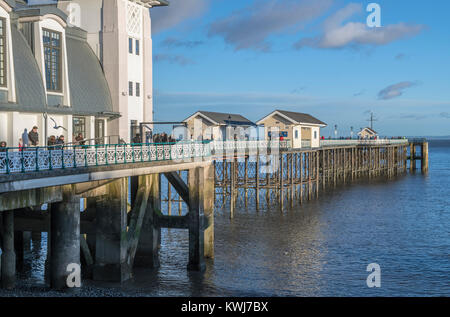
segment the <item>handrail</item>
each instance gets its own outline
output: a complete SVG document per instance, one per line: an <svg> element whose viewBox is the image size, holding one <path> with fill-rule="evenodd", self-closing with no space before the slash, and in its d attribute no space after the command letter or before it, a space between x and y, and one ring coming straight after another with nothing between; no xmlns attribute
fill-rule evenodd
<svg viewBox="0 0 450 317"><path fill-rule="evenodd" d="M27 147L23 148L13 147L0 149L0 174L33 172L47 170L64 169L80 167L101 166L106 166L130 163L136 163L160 161L181 160L185 160L199 158L207 158L211 156L211 146L209 141L183 141L171 143L150 143L128 144L107 144L85 145L58 145L47 147Z"/></svg>

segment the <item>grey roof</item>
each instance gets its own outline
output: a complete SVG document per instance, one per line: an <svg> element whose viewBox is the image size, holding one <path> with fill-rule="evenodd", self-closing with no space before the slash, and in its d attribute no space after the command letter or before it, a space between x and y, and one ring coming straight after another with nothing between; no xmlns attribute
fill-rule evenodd
<svg viewBox="0 0 450 317"><path fill-rule="evenodd" d="M17 3L14 10L15 14L19 17L39 16L43 16L47 14L53 14L58 16L65 21L66 21L68 17L62 10L58 9L56 3L54 4L29 5L27 5L23 6L18 3Z"/></svg>
<svg viewBox="0 0 450 317"><path fill-rule="evenodd" d="M13 24L11 30L15 71L16 91L17 103L0 103L0 109L9 108L7 110L44 112L46 105L45 90L43 84L43 79L35 58L23 35L17 29Z"/></svg>
<svg viewBox="0 0 450 317"><path fill-rule="evenodd" d="M66 36L70 90L73 113L83 115L103 113L109 113L113 112L112 100L108 84L104 75L103 70L97 57L87 42L73 37Z"/></svg>
<svg viewBox="0 0 450 317"><path fill-rule="evenodd" d="M299 123L303 123L316 124L325 125L327 124L323 122L312 116L308 114L295 112L291 112L282 110L275 110L282 114Z"/></svg>
<svg viewBox="0 0 450 317"><path fill-rule="evenodd" d="M198 111L198 113L200 113L218 123L222 125L232 124L245 125L255 125L253 122L239 114L221 113L216 112Z"/></svg>

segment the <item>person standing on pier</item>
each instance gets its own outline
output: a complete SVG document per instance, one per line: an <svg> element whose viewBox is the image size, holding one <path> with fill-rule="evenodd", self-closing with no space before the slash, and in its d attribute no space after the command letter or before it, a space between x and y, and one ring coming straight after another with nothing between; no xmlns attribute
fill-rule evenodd
<svg viewBox="0 0 450 317"><path fill-rule="evenodd" d="M36 126L34 126L32 130L28 133L28 137L31 146L35 147L39 145L39 140L38 127Z"/></svg>

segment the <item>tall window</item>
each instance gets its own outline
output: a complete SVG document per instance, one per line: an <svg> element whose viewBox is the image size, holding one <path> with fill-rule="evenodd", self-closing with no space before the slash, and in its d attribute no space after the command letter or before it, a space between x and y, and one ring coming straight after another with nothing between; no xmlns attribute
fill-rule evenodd
<svg viewBox="0 0 450 317"><path fill-rule="evenodd" d="M62 92L61 77L61 33L45 29L43 29L43 41L45 61L45 71L47 90L49 91Z"/></svg>
<svg viewBox="0 0 450 317"><path fill-rule="evenodd" d="M136 40L135 46L136 55L140 55L140 41L138 40Z"/></svg>
<svg viewBox="0 0 450 317"><path fill-rule="evenodd" d="M6 87L7 85L7 61L6 56L7 58L6 47L6 19L4 18L0 18L0 87Z"/></svg>
<svg viewBox="0 0 450 317"><path fill-rule="evenodd" d="M129 38L129 53L132 54L133 52L133 38Z"/></svg>
<svg viewBox="0 0 450 317"><path fill-rule="evenodd" d="M136 97L140 97L140 83L136 83L136 94L135 92Z"/></svg>
<svg viewBox="0 0 450 317"><path fill-rule="evenodd" d="M133 96L133 82L129 81L129 96Z"/></svg>

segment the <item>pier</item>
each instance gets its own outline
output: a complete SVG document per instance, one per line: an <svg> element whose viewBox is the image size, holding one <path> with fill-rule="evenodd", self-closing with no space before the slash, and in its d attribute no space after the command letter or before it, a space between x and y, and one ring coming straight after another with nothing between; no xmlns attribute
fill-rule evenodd
<svg viewBox="0 0 450 317"><path fill-rule="evenodd" d="M21 151L10 149L0 153L0 190L1 286L10 289L15 287L15 276L32 239L39 239L42 232L48 232L46 278L52 288L63 289L68 287L67 280L72 266L81 267L83 277L101 281L124 281L132 277L134 267L155 268L159 266L158 250L161 246L161 228L173 228L189 230L189 256L186 269L200 271L205 270L205 258L214 258L214 206L230 204L230 217L234 216L237 200L254 201L258 209L264 200L268 204L277 203L281 208L319 198L321 190L357 179L381 177L390 178L407 172L409 159L411 169L420 158L423 172L428 170L428 145L426 141L390 140L322 140L320 147L291 148L288 142L244 141L183 142L174 144L141 144L74 146L61 149L34 148ZM179 213L174 216L170 207L178 202ZM167 180L167 192L162 186L162 177ZM417 146L421 147L421 156L414 153Z"/></svg>

